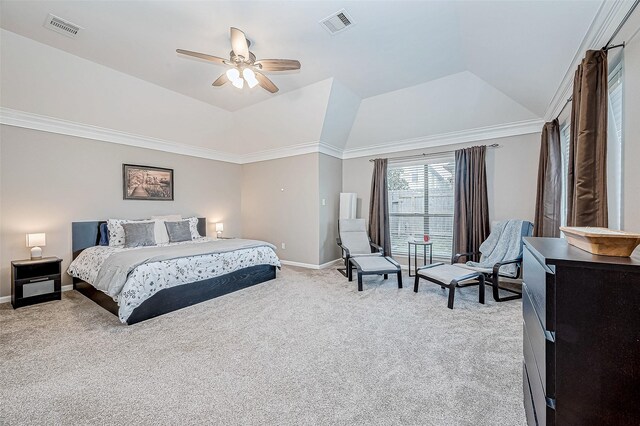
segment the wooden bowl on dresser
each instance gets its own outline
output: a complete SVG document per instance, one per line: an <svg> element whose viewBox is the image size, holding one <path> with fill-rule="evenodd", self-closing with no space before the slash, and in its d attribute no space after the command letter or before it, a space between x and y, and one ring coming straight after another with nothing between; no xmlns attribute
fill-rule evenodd
<svg viewBox="0 0 640 426"><path fill-rule="evenodd" d="M640 243L640 234L597 227L560 227L560 230L565 233L568 243L590 253L597 255L624 257L629 257Z"/></svg>

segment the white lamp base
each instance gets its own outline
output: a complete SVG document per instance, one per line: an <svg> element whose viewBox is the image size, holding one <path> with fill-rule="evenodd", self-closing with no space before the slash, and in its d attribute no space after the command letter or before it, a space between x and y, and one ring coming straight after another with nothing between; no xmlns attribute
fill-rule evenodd
<svg viewBox="0 0 640 426"><path fill-rule="evenodd" d="M42 257L42 249L39 247L33 247L31 250L31 258L32 260L41 259Z"/></svg>

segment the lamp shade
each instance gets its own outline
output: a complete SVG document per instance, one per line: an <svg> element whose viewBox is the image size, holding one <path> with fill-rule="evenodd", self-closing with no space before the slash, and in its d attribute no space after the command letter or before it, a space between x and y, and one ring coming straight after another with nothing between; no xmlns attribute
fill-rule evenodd
<svg viewBox="0 0 640 426"><path fill-rule="evenodd" d="M222 232L224 229L223 224L222 222L218 222L217 224L216 222L216 232Z"/></svg>
<svg viewBox="0 0 640 426"><path fill-rule="evenodd" d="M46 244L46 238L45 233L34 233L30 234L26 234L26 246L28 247L32 247L45 246Z"/></svg>

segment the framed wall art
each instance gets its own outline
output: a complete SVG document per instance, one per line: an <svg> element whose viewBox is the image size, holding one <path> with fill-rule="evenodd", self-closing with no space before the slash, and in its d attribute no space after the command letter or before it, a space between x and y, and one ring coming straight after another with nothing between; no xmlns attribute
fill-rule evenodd
<svg viewBox="0 0 640 426"><path fill-rule="evenodd" d="M174 188L173 169L127 164L123 164L123 198L126 200L159 200L170 201L174 200Z"/></svg>

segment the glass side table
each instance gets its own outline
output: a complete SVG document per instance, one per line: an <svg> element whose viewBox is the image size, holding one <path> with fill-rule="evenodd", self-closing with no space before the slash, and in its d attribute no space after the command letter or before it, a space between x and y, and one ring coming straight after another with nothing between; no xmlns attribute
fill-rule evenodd
<svg viewBox="0 0 640 426"><path fill-rule="evenodd" d="M428 245L429 249L429 264L432 264L433 256L432 241L427 242L419 241L408 241L408 260L409 264L408 268L410 277L414 277L415 273L412 274L412 262L411 264L412 247L413 245L413 259L414 271L417 271L418 267L417 260L418 245L423 247L423 265L427 264L426 258L427 248Z"/></svg>

